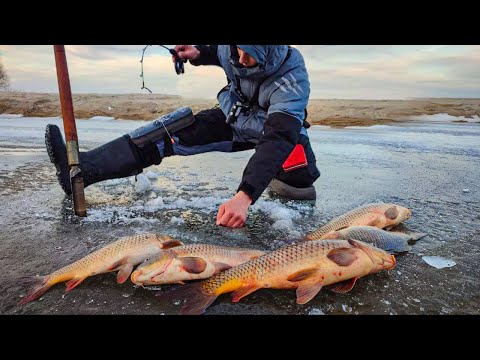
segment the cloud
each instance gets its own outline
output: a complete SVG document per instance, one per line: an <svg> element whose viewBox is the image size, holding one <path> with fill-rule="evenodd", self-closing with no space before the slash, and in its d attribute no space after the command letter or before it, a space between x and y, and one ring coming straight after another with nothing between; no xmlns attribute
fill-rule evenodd
<svg viewBox="0 0 480 360"><path fill-rule="evenodd" d="M299 48L307 54L309 60L306 60L312 86L312 97L379 98L402 98L416 96L426 97L431 96L438 96L439 92L443 96L460 97L469 96L480 97L480 77L478 64L480 47L476 46L421 46L330 46ZM477 86L477 91L472 90Z"/></svg>
<svg viewBox="0 0 480 360"><path fill-rule="evenodd" d="M303 53L309 74L312 98L393 98L441 96L446 97L480 97L480 46L474 45L294 45ZM140 62L143 45L67 45L66 51L73 92L123 93L142 92L141 66ZM225 74L221 68L213 66L194 67L187 62L184 75L176 75L169 51L157 46L146 49L144 61L144 84L155 93L175 94L190 97L214 98L220 88L226 84ZM2 61L9 74L12 89L58 92L52 45L0 45Z"/></svg>
<svg viewBox="0 0 480 360"><path fill-rule="evenodd" d="M118 57L125 57L125 56L141 58L142 51L145 45L68 45L65 47L68 54L67 56L74 56L80 59L95 60L97 61L114 59ZM168 50L164 50L166 54L168 54ZM148 49L145 51L149 51Z"/></svg>

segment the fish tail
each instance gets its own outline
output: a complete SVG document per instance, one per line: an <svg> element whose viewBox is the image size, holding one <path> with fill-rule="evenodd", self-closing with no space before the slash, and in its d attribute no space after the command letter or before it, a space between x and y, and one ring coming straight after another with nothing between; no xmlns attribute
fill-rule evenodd
<svg viewBox="0 0 480 360"><path fill-rule="evenodd" d="M180 311L181 315L199 315L205 312L206 308L214 302L218 295L206 293L202 287L202 282L197 282L179 286L167 292L157 292L156 296L160 297L161 302L163 300L170 302L174 300L186 300Z"/></svg>
<svg viewBox="0 0 480 360"><path fill-rule="evenodd" d="M37 299L47 291L53 284L48 282L48 276L39 277L31 276L27 276L19 279L19 283L25 286L31 286L31 289L27 296L22 299L17 305L22 305Z"/></svg>

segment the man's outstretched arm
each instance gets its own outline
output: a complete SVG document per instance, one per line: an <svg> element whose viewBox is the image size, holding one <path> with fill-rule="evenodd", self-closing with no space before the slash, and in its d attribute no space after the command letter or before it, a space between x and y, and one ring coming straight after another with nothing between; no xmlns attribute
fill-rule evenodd
<svg viewBox="0 0 480 360"><path fill-rule="evenodd" d="M274 112L269 115L264 126L264 134L255 148L255 152L249 161L243 173L242 180L237 190L251 195L253 205L261 195L275 175L281 170L282 165L291 153L298 141L302 125L300 120L286 113L280 112Z"/></svg>
<svg viewBox="0 0 480 360"><path fill-rule="evenodd" d="M214 65L221 66L220 62L218 58L217 53L218 45L198 45L194 46L190 45L177 45L175 48L180 58L186 59L190 60L190 63L195 66L204 65Z"/></svg>
<svg viewBox="0 0 480 360"><path fill-rule="evenodd" d="M281 112L271 113L266 122L264 129L264 134L256 147L256 151L249 161L244 171L242 181L235 196L220 206L216 219L216 224L235 228L242 227L245 223L250 205L254 204L279 170L291 152L298 141L301 128L301 124L299 120L292 116Z"/></svg>

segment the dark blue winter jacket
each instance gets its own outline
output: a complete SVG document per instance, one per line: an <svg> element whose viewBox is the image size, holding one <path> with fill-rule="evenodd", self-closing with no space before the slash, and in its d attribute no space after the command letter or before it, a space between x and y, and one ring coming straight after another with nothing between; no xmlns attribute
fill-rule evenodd
<svg viewBox="0 0 480 360"><path fill-rule="evenodd" d="M199 59L190 62L194 65L217 65L222 67L226 74L228 83L217 95L220 107L226 116L229 112L233 104L240 100L254 110L240 113L236 122L231 124L233 131L234 141L256 143L255 152L249 161L244 171L242 181L238 189L247 192L255 202L281 168L283 163L297 144L300 134L307 135L306 129L303 125L310 92L310 85L303 57L299 51L286 45L199 45L200 55ZM247 68L238 63L237 46L254 58L259 65Z"/></svg>

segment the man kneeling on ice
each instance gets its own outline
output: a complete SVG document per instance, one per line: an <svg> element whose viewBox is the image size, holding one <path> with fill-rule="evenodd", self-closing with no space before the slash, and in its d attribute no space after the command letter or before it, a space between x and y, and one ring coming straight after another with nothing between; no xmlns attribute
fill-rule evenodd
<svg viewBox="0 0 480 360"><path fill-rule="evenodd" d="M216 65L222 67L229 83L216 95L220 106L193 114L191 108L185 107L163 116L149 124L88 152L80 152L80 166L85 186L109 179L126 177L139 174L148 166L160 164L164 157L175 155L190 155L213 151L232 152L256 148L248 163L235 196L220 206L216 218L217 225L237 228L244 225L250 205L254 204L268 186L276 193L289 199L314 200L317 194L312 184L320 175L307 133L306 110L310 92L310 85L303 57L299 51L286 45L217 45L203 46L177 45L175 49L180 58L188 59L192 65ZM71 194L71 189L66 149L60 130L57 126L49 124L46 129L46 146L51 160L56 166L58 180L66 194Z"/></svg>

